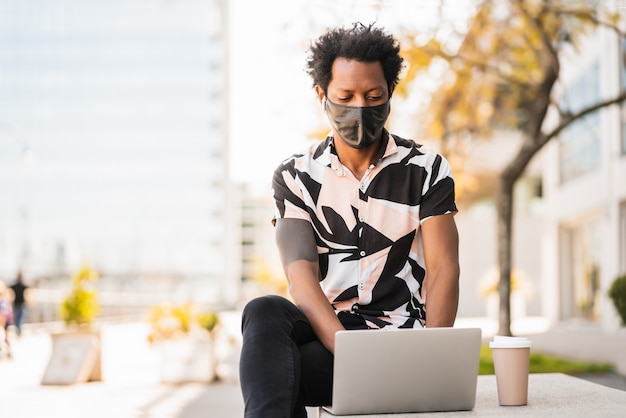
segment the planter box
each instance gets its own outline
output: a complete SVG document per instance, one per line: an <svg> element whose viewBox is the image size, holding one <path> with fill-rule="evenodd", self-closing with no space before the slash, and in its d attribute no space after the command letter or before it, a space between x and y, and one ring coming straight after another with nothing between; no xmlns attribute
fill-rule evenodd
<svg viewBox="0 0 626 418"><path fill-rule="evenodd" d="M66 385L91 381L101 381L101 340L99 332L95 331L81 331L73 331L51 334L52 342L52 350L50 359L41 382L44 385Z"/></svg>
<svg viewBox="0 0 626 418"><path fill-rule="evenodd" d="M214 351L210 340L202 340L187 338L161 341L157 343L161 358L161 380L164 383L211 382L216 379Z"/></svg>

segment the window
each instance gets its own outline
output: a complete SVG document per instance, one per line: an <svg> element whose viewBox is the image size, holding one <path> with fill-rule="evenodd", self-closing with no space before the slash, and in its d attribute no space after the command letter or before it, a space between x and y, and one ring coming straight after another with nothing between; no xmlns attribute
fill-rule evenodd
<svg viewBox="0 0 626 418"><path fill-rule="evenodd" d="M620 274L626 273L626 200L620 204L619 211L619 268Z"/></svg>
<svg viewBox="0 0 626 418"><path fill-rule="evenodd" d="M622 90L626 90L626 39L621 38L620 45L620 57L621 55L620 65L621 69L620 73L622 80ZM626 103L622 102L621 120L622 136L621 135L622 141L622 154L626 154Z"/></svg>
<svg viewBox="0 0 626 418"><path fill-rule="evenodd" d="M599 218L595 217L585 221L563 228L564 248L563 259L564 263L562 289L562 315L564 319L571 318L582 318L592 320L598 319L599 311L600 281L600 257L602 249L602 239Z"/></svg>
<svg viewBox="0 0 626 418"><path fill-rule="evenodd" d="M601 159L600 112L593 112L571 123L561 134L559 138L559 155L560 181L564 183L589 172L599 167ZM563 96L560 101L561 108L572 112L577 112L599 100L599 65L597 61L590 69L574 83L570 87Z"/></svg>
<svg viewBox="0 0 626 418"><path fill-rule="evenodd" d="M621 109L621 152L622 154L626 154L626 105L622 102Z"/></svg>

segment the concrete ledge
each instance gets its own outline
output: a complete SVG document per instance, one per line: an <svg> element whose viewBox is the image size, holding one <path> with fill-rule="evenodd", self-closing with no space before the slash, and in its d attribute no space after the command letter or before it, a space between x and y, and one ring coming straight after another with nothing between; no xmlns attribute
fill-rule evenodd
<svg viewBox="0 0 626 418"><path fill-rule="evenodd" d="M529 397L527 405L502 407L498 402L495 375L478 376L476 404L472 411L421 413L358 415L342 416L346 418L410 418L447 417L553 417L584 418L600 416L604 418L623 418L626 405L626 391L622 391L597 384L563 374L556 373L552 374L531 374L529 378ZM335 416L319 407L318 418L330 418Z"/></svg>

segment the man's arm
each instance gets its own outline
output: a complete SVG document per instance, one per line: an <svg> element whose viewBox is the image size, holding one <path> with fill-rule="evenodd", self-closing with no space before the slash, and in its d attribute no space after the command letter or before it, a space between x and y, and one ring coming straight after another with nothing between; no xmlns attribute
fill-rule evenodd
<svg viewBox="0 0 626 418"><path fill-rule="evenodd" d="M423 222L421 229L426 267L426 276L424 284L424 295L426 314L426 327L450 327L454 325L458 307L459 293L459 279L460 271L458 257L458 231L452 214L447 214L430 217Z"/></svg>
<svg viewBox="0 0 626 418"><path fill-rule="evenodd" d="M311 324L314 331L320 340L330 352L334 353L335 332L345 329L338 319L331 305L322 290L319 283L319 268L317 250L312 228L308 221L299 219L277 219L275 224L276 232L276 240L283 266L289 285L289 292L295 303L303 312Z"/></svg>

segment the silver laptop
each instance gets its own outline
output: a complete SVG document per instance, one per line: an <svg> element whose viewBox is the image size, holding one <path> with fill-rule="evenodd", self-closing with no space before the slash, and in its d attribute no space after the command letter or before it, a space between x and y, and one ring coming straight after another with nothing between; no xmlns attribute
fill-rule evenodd
<svg viewBox="0 0 626 418"><path fill-rule="evenodd" d="M431 328L423 329L359 330L341 331L336 334L335 349L332 406L324 407L330 414L343 415L398 413L472 410L475 404L481 337L481 328Z"/></svg>

